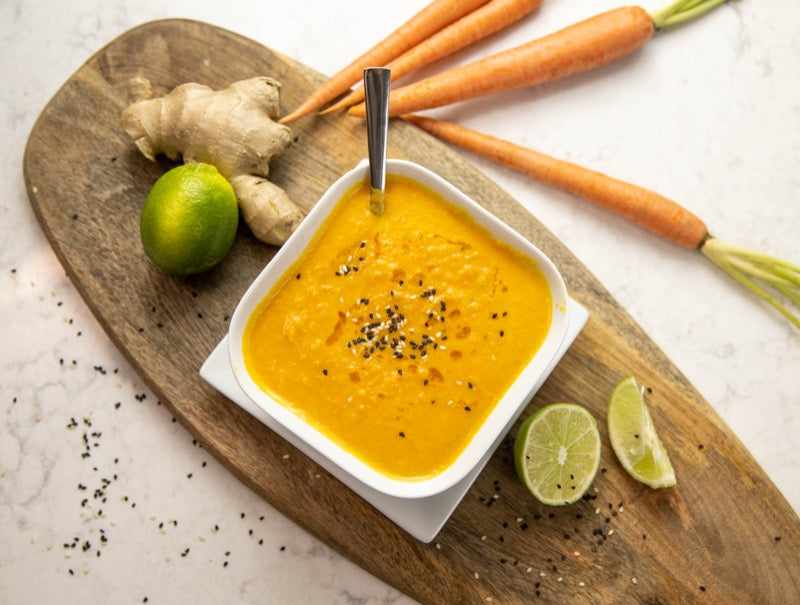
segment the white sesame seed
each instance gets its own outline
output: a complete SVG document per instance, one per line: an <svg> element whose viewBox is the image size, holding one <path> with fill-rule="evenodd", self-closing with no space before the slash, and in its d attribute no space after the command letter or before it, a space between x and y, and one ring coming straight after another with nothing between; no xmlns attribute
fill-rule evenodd
<svg viewBox="0 0 800 605"><path fill-rule="evenodd" d="M532 567L528 567L526 570L527 573L531 573L532 569Z"/></svg>
<svg viewBox="0 0 800 605"><path fill-rule="evenodd" d="M581 587L584 587L585 585L586 584L582 581L577 584Z"/></svg>
<svg viewBox="0 0 800 605"><path fill-rule="evenodd" d="M558 577L557 580L557 582L562 583L563 581L563 577Z"/></svg>
<svg viewBox="0 0 800 605"><path fill-rule="evenodd" d="M638 581L636 577L633 577L631 580L631 581L634 585L638 584Z"/></svg>
<svg viewBox="0 0 800 605"><path fill-rule="evenodd" d="M540 571L539 574L540 577L546 577L546 572L542 571Z"/></svg>
<svg viewBox="0 0 800 605"><path fill-rule="evenodd" d="M475 579L479 579L479 575L478 572L474 572L474 577Z"/></svg>
<svg viewBox="0 0 800 605"><path fill-rule="evenodd" d="M576 551L573 552L573 555L577 557L580 556L580 552L576 550Z"/></svg>
<svg viewBox="0 0 800 605"><path fill-rule="evenodd" d="M516 520L517 523L521 523L523 520L523 518L521 517L517 517Z"/></svg>
<svg viewBox="0 0 800 605"><path fill-rule="evenodd" d="M481 541L485 541L487 537L488 536L484 535L480 537Z"/></svg>
<svg viewBox="0 0 800 605"><path fill-rule="evenodd" d="M437 542L435 545L435 547L437 550L441 550L441 544Z"/></svg>
<svg viewBox="0 0 800 605"><path fill-rule="evenodd" d="M615 530L614 529L610 529L608 532L608 536L613 535Z"/></svg>

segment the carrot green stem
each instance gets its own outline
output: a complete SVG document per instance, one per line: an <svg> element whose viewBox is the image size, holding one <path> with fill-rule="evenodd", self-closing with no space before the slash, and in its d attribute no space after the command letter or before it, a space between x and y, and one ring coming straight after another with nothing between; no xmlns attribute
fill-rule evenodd
<svg viewBox="0 0 800 605"><path fill-rule="evenodd" d="M723 242L710 236L700 249L704 255L741 284L773 306L796 326L800 329L800 317L797 310L790 310L776 295L780 295L796 307L800 309L800 267L762 252Z"/></svg>
<svg viewBox="0 0 800 605"><path fill-rule="evenodd" d="M689 21L722 4L729 0L675 0L670 4L659 10L652 12L651 15L655 28L659 29L680 24Z"/></svg>

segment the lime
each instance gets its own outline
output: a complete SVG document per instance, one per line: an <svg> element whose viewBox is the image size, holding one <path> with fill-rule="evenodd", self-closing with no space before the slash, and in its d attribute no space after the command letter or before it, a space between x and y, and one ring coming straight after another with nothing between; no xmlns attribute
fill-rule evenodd
<svg viewBox="0 0 800 605"><path fill-rule="evenodd" d="M618 459L627 472L637 480L653 488L669 487L676 485L676 477L667 453L655 429L651 415L644 400L642 391L633 376L623 379L615 388L610 399L608 413L608 427L611 444Z"/></svg>
<svg viewBox="0 0 800 605"><path fill-rule="evenodd" d="M233 188L214 166L201 163L189 163L169 170L156 181L149 193L142 210L140 221L141 240L146 254L157 266L174 275L183 276L208 270L222 260L231 248L236 234L238 222L238 206Z"/></svg>
<svg viewBox="0 0 800 605"><path fill-rule="evenodd" d="M589 488L597 473L601 457L601 440L596 420L589 411L579 405L571 403L554 403L541 408L523 423L515 439L514 454L517 474L533 495L544 504L553 505L570 504L580 499Z"/></svg>

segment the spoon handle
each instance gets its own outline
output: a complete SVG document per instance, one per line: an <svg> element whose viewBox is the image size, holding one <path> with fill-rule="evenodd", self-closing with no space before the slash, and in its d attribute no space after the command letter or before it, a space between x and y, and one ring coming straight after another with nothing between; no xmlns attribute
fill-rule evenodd
<svg viewBox="0 0 800 605"><path fill-rule="evenodd" d="M386 68L373 68L364 68L364 85L366 108L367 141L370 175L370 210L378 215L383 212L385 183L386 154L388 125L388 113L391 70Z"/></svg>

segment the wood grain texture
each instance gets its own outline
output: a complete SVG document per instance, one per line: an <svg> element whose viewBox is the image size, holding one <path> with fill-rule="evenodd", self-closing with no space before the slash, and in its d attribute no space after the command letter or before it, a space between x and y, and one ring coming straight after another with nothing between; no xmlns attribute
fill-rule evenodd
<svg viewBox="0 0 800 605"><path fill-rule="evenodd" d="M562 270L571 294L589 309L591 318L576 342L522 415L553 401L577 401L590 408L603 426L603 467L588 497L573 506L555 509L539 505L516 480L511 458L512 430L434 542L424 545L406 534L326 472L206 384L198 375L199 366L226 332L229 317L242 293L275 252L241 229L231 253L213 272L183 280L170 278L149 264L139 244L138 217L146 193L169 164L149 162L136 150L119 125L129 77L147 75L158 94L189 80L220 88L247 76L268 75L282 81L282 111L295 107L323 76L250 40L206 24L182 20L150 22L122 35L97 53L67 81L43 111L30 136L23 164L30 202L61 263L110 337L165 405L232 472L267 501L347 557L400 590L425 603L529 602L576 603L790 603L800 601L800 520L723 421L579 261L517 203L450 149L404 122L391 123L389 156L414 160L440 173L544 250ZM296 138L289 150L273 164L271 176L306 211L333 181L367 154L363 122L336 115L306 118L292 125ZM652 389L648 402L679 477L676 489L653 491L632 481L615 461L604 429L607 399L615 383L630 374Z"/></svg>

